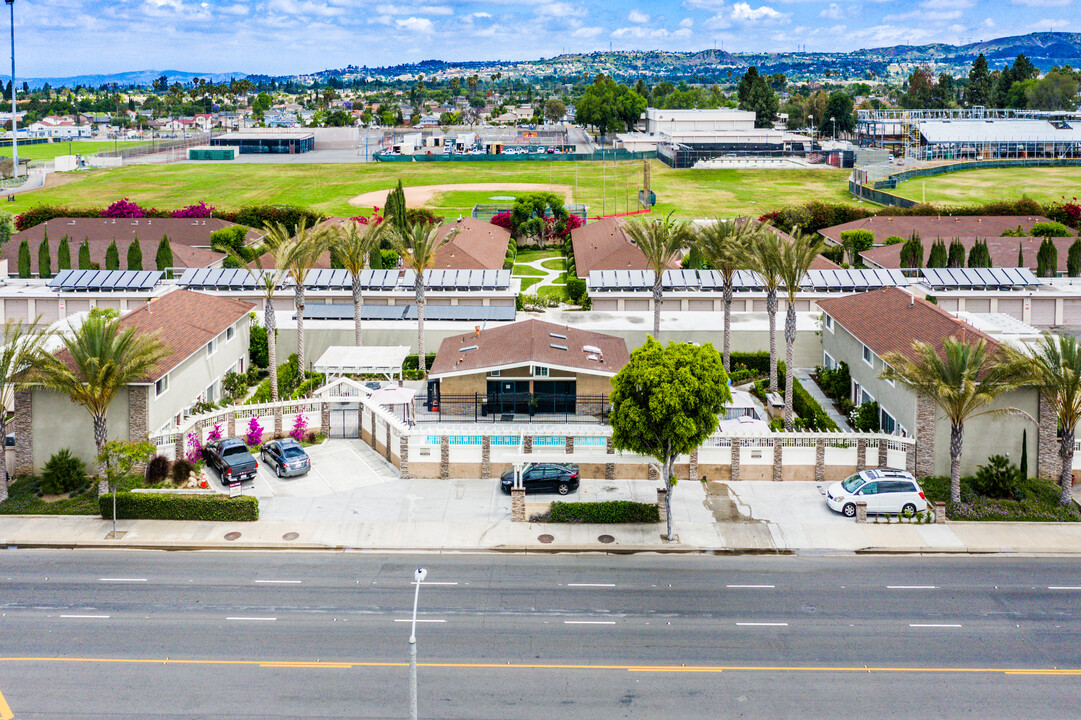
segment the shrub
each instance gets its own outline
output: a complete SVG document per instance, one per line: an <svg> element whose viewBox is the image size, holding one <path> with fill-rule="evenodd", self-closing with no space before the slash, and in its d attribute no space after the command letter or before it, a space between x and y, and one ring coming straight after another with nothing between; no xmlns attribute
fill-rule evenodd
<svg viewBox="0 0 1081 720"><path fill-rule="evenodd" d="M124 198L113 203L100 213L102 217L111 218L141 218L145 217L146 213L136 202Z"/></svg>
<svg viewBox="0 0 1081 720"><path fill-rule="evenodd" d="M977 492L989 498L1022 500L1024 495L1017 486L1021 478L1020 470L1010 463L1009 459L1001 455L994 455L989 457L986 465L979 465L977 472L973 480L973 485Z"/></svg>
<svg viewBox="0 0 1081 720"><path fill-rule="evenodd" d="M1036 275L1039 277L1053 277L1056 275L1058 266L1057 255L1057 249L1053 242L1049 237L1045 237L1038 250L1037 257L1037 268Z"/></svg>
<svg viewBox="0 0 1081 720"><path fill-rule="evenodd" d="M880 428L879 421L879 407L877 401L865 401L851 411L849 415L850 421L855 429L864 432L878 432Z"/></svg>
<svg viewBox="0 0 1081 720"><path fill-rule="evenodd" d="M406 208L406 224L426 223L430 225L436 225L440 224L445 220L445 216L437 216L432 210L425 208Z"/></svg>
<svg viewBox="0 0 1081 720"><path fill-rule="evenodd" d="M298 442L302 442L307 434L307 420L303 413L298 413L295 418L290 434L291 437Z"/></svg>
<svg viewBox="0 0 1081 720"><path fill-rule="evenodd" d="M510 211L501 211L491 218L490 223L509 231L513 230L511 219L511 215Z"/></svg>
<svg viewBox="0 0 1081 720"><path fill-rule="evenodd" d="M186 206L173 211L170 216L174 218L207 218L212 217L215 208L211 206L207 206L204 201L198 204Z"/></svg>
<svg viewBox="0 0 1081 720"><path fill-rule="evenodd" d="M1081 236L1069 246L1067 257L1067 273L1069 277L1076 277L1081 276Z"/></svg>
<svg viewBox="0 0 1081 720"><path fill-rule="evenodd" d="M247 375L234 372L229 372L224 376L222 384L224 392L230 401L234 401L242 397L246 392L249 384Z"/></svg>
<svg viewBox="0 0 1081 720"><path fill-rule="evenodd" d="M1070 237L1073 235L1067 227L1061 223L1057 222L1036 222L1030 230L1030 237L1042 237L1046 238L1057 237Z"/></svg>
<svg viewBox="0 0 1081 720"><path fill-rule="evenodd" d="M965 251L964 246L958 238L954 238L951 242L948 249L947 264L947 268L960 268L964 267L965 261Z"/></svg>
<svg viewBox="0 0 1081 720"><path fill-rule="evenodd" d="M57 267L58 271L67 269L71 269L71 257L69 239L67 235L64 235L61 240L58 246L57 259Z"/></svg>
<svg viewBox="0 0 1081 720"><path fill-rule="evenodd" d="M297 387L290 396L290 399L297 399L310 397L313 391L324 385L326 381L324 373L311 373L306 378L306 380Z"/></svg>
<svg viewBox="0 0 1081 720"><path fill-rule="evenodd" d="M39 246L38 251L38 276L43 279L52 277L52 264L51 253L47 233Z"/></svg>
<svg viewBox="0 0 1081 720"><path fill-rule="evenodd" d="M83 242L80 246L78 252L78 261L79 265L78 269L83 270L91 269L92 265L88 239L84 238Z"/></svg>
<svg viewBox="0 0 1081 720"><path fill-rule="evenodd" d="M841 361L834 369L819 368L817 374L818 383L825 394L835 400L840 400L849 396L851 385L850 371L847 362Z"/></svg>
<svg viewBox="0 0 1081 720"><path fill-rule="evenodd" d="M254 521L258 519L258 500L252 496L241 496L232 498L222 495L118 492L116 498L116 509L117 519L153 519L209 521L227 522L232 521ZM98 498L102 519L112 519L112 494L105 494Z"/></svg>
<svg viewBox="0 0 1081 720"><path fill-rule="evenodd" d="M585 279L569 276L566 285L568 295L572 302L579 303L583 295L585 295L587 287Z"/></svg>
<svg viewBox="0 0 1081 720"><path fill-rule="evenodd" d="M581 523L604 524L640 523L659 523L659 507L655 504L626 501L579 502L564 502L558 501L553 503L549 511L540 517L540 521L554 523Z"/></svg>
<svg viewBox="0 0 1081 720"><path fill-rule="evenodd" d="M130 271L143 271L141 246L137 235L130 244L127 251L127 269Z"/></svg>
<svg viewBox="0 0 1081 720"><path fill-rule="evenodd" d="M187 434L187 450L185 454L185 459L190 463L194 465L202 458L203 446L200 437L196 432L192 431Z"/></svg>
<svg viewBox="0 0 1081 720"><path fill-rule="evenodd" d="M248 227L238 225L232 227L220 229L215 231L210 234L210 245L212 249L224 252L229 249L239 253L245 243Z"/></svg>
<svg viewBox="0 0 1081 720"><path fill-rule="evenodd" d="M49 458L42 471L42 477L39 487L45 494L58 494L70 492L76 490L84 485L86 481L86 471L84 463L67 449L62 449Z"/></svg>
<svg viewBox="0 0 1081 720"><path fill-rule="evenodd" d="M28 241L24 238L21 242L18 249L18 257L17 262L18 272L18 276L25 279L31 277L31 259Z"/></svg>
<svg viewBox="0 0 1081 720"><path fill-rule="evenodd" d="M174 482L178 484L186 483L189 479L195 467L195 465L186 459L182 458L173 462L171 469L171 476Z"/></svg>
<svg viewBox="0 0 1081 720"><path fill-rule="evenodd" d="M234 213L217 213L220 217L236 223L259 229L263 228L272 223L281 223L290 233L295 232L297 226L302 219L306 220L309 227L319 222L322 218L318 213L293 206L281 204L275 205L246 206Z"/></svg>
<svg viewBox="0 0 1081 720"><path fill-rule="evenodd" d="M264 429L259 422L258 418L253 416L250 420L245 437L246 444L250 447L255 447L261 445L263 440Z"/></svg>
<svg viewBox="0 0 1081 720"><path fill-rule="evenodd" d="M221 423L215 423L212 427L208 434L208 441L216 441L221 439L223 434L222 429Z"/></svg>
<svg viewBox="0 0 1081 720"><path fill-rule="evenodd" d="M107 247L105 258L105 269L110 270L119 270L119 265L120 265L118 248L115 238L112 243Z"/></svg>
<svg viewBox="0 0 1081 720"><path fill-rule="evenodd" d="M382 268L391 269L398 267L399 257L398 253L394 250L384 249L380 251Z"/></svg>
<svg viewBox="0 0 1081 720"><path fill-rule="evenodd" d="M262 325L251 324L249 332L249 358L252 366L256 366L260 368L267 368L269 365L269 356L267 330Z"/></svg>
<svg viewBox="0 0 1081 720"><path fill-rule="evenodd" d="M149 483L156 484L163 482L169 477L170 466L170 462L168 458L160 454L156 454L151 458L147 464L145 473L146 479Z"/></svg>
<svg viewBox="0 0 1081 720"><path fill-rule="evenodd" d="M163 271L173 266L174 260L170 242L168 236L163 235L159 243L156 253L155 260L157 269Z"/></svg>
<svg viewBox="0 0 1081 720"><path fill-rule="evenodd" d="M887 246L904 243L905 239L899 236L890 236L885 239L884 245Z"/></svg>
<svg viewBox="0 0 1081 720"><path fill-rule="evenodd" d="M943 241L939 238L932 244L926 265L927 268L946 268L948 261L948 257L946 247Z"/></svg>
<svg viewBox="0 0 1081 720"><path fill-rule="evenodd" d="M858 264L860 260L859 253L872 248L874 244L874 234L869 230L856 230L842 231L840 236L842 245L846 251L853 264Z"/></svg>

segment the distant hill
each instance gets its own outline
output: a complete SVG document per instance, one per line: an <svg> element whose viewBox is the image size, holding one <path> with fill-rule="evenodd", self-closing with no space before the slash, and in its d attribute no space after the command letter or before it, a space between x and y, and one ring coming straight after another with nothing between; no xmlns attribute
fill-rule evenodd
<svg viewBox="0 0 1081 720"><path fill-rule="evenodd" d="M80 85L96 88L105 84L116 84L121 87L136 86L150 86L159 76L166 75L170 84L176 80L183 84L190 83L192 78L199 77L215 83L227 82L231 79L241 79L246 77L247 73L203 73L173 70L151 70L150 69L111 74L97 74L62 77L22 78L19 82L26 81L31 88L40 88L47 83L53 87L73 87Z"/></svg>

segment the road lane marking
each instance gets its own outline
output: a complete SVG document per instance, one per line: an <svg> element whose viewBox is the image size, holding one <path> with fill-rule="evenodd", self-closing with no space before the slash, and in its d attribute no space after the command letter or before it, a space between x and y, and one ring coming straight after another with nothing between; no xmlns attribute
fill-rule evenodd
<svg viewBox="0 0 1081 720"><path fill-rule="evenodd" d="M1081 668L949 667L853 666L738 666L695 666L645 665L509 663L433 663L421 662L418 667L451 669L516 670L520 669L653 672L695 672L718 673L722 671L814 673L984 674L1005 674L1059 676L1064 675L1081 676ZM300 667L310 665L310 661L226 660L152 658L82 658L60 657L0 657L0 663L55 663L179 665L227 665L231 666L272 667L288 664ZM340 661L333 664L357 668L407 668L409 662L363 661Z"/></svg>
<svg viewBox="0 0 1081 720"><path fill-rule="evenodd" d="M937 586L931 585L888 585L886 589L937 589Z"/></svg>
<svg viewBox="0 0 1081 720"><path fill-rule="evenodd" d="M425 619L419 618L415 621L418 623L446 623L446 619ZM411 618L396 618L393 622L408 623L412 622Z"/></svg>
<svg viewBox="0 0 1081 720"><path fill-rule="evenodd" d="M458 582L444 581L424 581L422 584L425 586L454 586L458 585ZM417 585L416 581L411 581L410 584L413 585Z"/></svg>
<svg viewBox="0 0 1081 720"><path fill-rule="evenodd" d="M616 621L585 621L565 620L563 624L582 625L614 625Z"/></svg>
<svg viewBox="0 0 1081 720"><path fill-rule="evenodd" d="M615 583L569 583L565 586L570 587L615 587Z"/></svg>
<svg viewBox="0 0 1081 720"><path fill-rule="evenodd" d="M1081 590L1081 586L1048 586L1048 590L1070 590L1074 591Z"/></svg>
<svg viewBox="0 0 1081 720"><path fill-rule="evenodd" d="M909 624L909 627L914 628L962 628L962 624Z"/></svg>
<svg viewBox="0 0 1081 720"><path fill-rule="evenodd" d="M231 621L252 621L271 622L276 621L277 617L260 617L238 616L230 616L225 619Z"/></svg>
<svg viewBox="0 0 1081 720"><path fill-rule="evenodd" d="M60 617L63 618L74 618L97 619L108 619L111 617L108 615L82 614L61 614Z"/></svg>
<svg viewBox="0 0 1081 720"><path fill-rule="evenodd" d="M13 720L14 714L5 699L2 693L0 693L0 720Z"/></svg>
<svg viewBox="0 0 1081 720"><path fill-rule="evenodd" d="M776 587L771 584L767 585L743 584L730 584L725 586L726 588L737 589L773 589Z"/></svg>
<svg viewBox="0 0 1081 720"><path fill-rule="evenodd" d="M752 626L775 627L788 627L788 622L737 622L736 626Z"/></svg>
<svg viewBox="0 0 1081 720"><path fill-rule="evenodd" d="M300 584L303 582L300 580L254 580L254 583L259 584Z"/></svg>
<svg viewBox="0 0 1081 720"><path fill-rule="evenodd" d="M134 583L147 582L147 578L99 578L99 582L126 583Z"/></svg>

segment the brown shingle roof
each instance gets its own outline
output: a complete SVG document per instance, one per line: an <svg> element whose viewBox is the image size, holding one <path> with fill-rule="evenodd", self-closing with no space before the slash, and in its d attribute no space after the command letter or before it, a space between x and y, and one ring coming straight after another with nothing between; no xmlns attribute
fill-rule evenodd
<svg viewBox="0 0 1081 720"><path fill-rule="evenodd" d="M432 377L466 374L493 368L509 367L532 363L547 366L568 368L580 372L610 376L619 371L630 359L624 339L615 336L558 325L534 319L449 337L442 342L430 372ZM582 350L586 345L599 349L600 353ZM552 345L567 347L565 351ZM475 349L464 351L473 345Z"/></svg>
<svg viewBox="0 0 1081 720"><path fill-rule="evenodd" d="M1036 271L1037 265L1037 253L1044 238L992 237L984 238L963 237L958 238L965 248L966 257L977 240L986 240L993 267L1018 267L1017 262L1019 246L1023 252L1024 266ZM900 254L903 243L879 247L859 253L871 267L891 269L900 268ZM1067 268L1068 249L1077 238L1051 238L1057 250L1058 272L1066 272ZM934 241L923 240L925 265ZM947 248L954 238L942 239Z"/></svg>
<svg viewBox="0 0 1081 720"><path fill-rule="evenodd" d="M882 244L890 235L907 239L913 231L917 232L925 243L940 237L947 240L956 237L998 237L1003 231L1015 229L1019 226L1029 231L1036 222L1048 222L1047 218L1040 216L876 216L871 217L822 229L818 232L836 243L841 243L840 232L865 228L875 234L875 243Z"/></svg>
<svg viewBox="0 0 1081 720"><path fill-rule="evenodd" d="M74 250L85 236L92 241L105 240L106 245L114 239L125 248L136 235L142 241L154 241L155 248L163 235L167 235L174 250L177 245L183 245L209 248L211 232L232 227L236 224L217 218L192 219L188 218L140 218L136 219L116 218L55 218L14 234L12 240L16 246L26 237L32 250L36 250L47 229L51 241L54 236L57 240L66 234ZM255 242L263 235L254 229L248 229L247 242Z"/></svg>
<svg viewBox="0 0 1081 720"><path fill-rule="evenodd" d="M155 298L121 317L119 324L122 329L134 328L140 333L157 333L159 338L168 350L168 354L145 376L138 379L135 383L151 383L159 379L255 308L253 304L225 297L208 295L183 289L177 289ZM67 362L67 350L61 350L56 356L63 361Z"/></svg>
<svg viewBox="0 0 1081 720"><path fill-rule="evenodd" d="M577 277L586 278L591 270L649 270L645 256L623 231L623 221L619 218L607 218L574 229L571 234ZM669 266L674 269L679 267L679 262L675 261Z"/></svg>
<svg viewBox="0 0 1081 720"><path fill-rule="evenodd" d="M916 358L911 346L914 341L921 341L940 349L943 341L950 337L970 341L981 338L986 340L989 354L998 347L998 343L989 336L938 307L899 288L887 288L818 301L819 308L880 357L894 351L910 359Z"/></svg>
<svg viewBox="0 0 1081 720"><path fill-rule="evenodd" d="M503 228L474 218L464 218L455 222L445 224L440 228L439 235L441 240L453 227L458 229L457 234L437 251L432 268L437 269L502 269L510 239L510 233Z"/></svg>

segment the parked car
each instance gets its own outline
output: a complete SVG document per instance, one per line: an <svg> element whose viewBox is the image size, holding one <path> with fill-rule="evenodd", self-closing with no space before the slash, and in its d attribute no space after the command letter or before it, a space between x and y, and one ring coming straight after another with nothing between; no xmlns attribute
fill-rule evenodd
<svg viewBox="0 0 1081 720"><path fill-rule="evenodd" d="M243 440L239 438L227 438L210 442L204 447L203 454L207 465L213 467L218 471L223 484L234 484L254 480L258 466L256 459L252 456Z"/></svg>
<svg viewBox="0 0 1081 720"><path fill-rule="evenodd" d="M925 495L913 475L903 470L889 469L872 469L859 472L841 482L832 484L827 491L827 506L836 512L840 512L847 517L854 517L856 513L856 502L862 500L866 502L868 514L880 514L915 513L925 511L928 506Z"/></svg>
<svg viewBox="0 0 1081 720"><path fill-rule="evenodd" d="M579 467L574 464L536 463L525 466L522 471L522 482L527 494L556 492L561 495L565 495L579 488ZM505 493L510 495L514 480L514 470L510 469L501 475L501 489Z"/></svg>
<svg viewBox="0 0 1081 720"><path fill-rule="evenodd" d="M277 477L288 477L305 474L311 469L310 459L303 447L295 439L288 438L280 440L274 440L263 444L261 452L261 459L267 466L273 466Z"/></svg>

